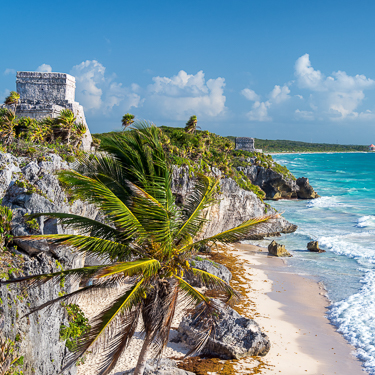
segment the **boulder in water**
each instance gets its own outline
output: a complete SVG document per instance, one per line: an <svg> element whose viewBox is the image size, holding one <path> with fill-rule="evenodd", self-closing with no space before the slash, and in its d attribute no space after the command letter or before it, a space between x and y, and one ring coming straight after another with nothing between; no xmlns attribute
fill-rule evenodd
<svg viewBox="0 0 375 375"><path fill-rule="evenodd" d="M318 241L312 241L307 244L307 249L312 252L316 252L321 253L326 251L324 250L319 248L319 244Z"/></svg>
<svg viewBox="0 0 375 375"><path fill-rule="evenodd" d="M291 257L292 255L286 250L285 245L282 245L277 243L274 240L269 244L268 249L269 254L274 256L281 257Z"/></svg>

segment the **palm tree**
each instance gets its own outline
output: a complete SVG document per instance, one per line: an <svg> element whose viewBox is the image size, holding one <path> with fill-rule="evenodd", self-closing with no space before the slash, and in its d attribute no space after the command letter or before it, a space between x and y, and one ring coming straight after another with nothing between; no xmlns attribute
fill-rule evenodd
<svg viewBox="0 0 375 375"><path fill-rule="evenodd" d="M134 123L134 120L135 116L129 113L126 113L122 118L122 125L124 128L124 130L133 123Z"/></svg>
<svg viewBox="0 0 375 375"><path fill-rule="evenodd" d="M134 132L127 132L101 140L103 152L82 161L78 170L60 171L59 178L68 188L70 194L97 206L106 218L101 222L68 213L47 213L35 214L30 217L46 216L57 219L67 227L78 231L82 234L58 234L18 237L24 240L47 240L55 245L71 246L78 252L95 255L110 260L109 264L62 271L1 282L2 284L29 283L29 287L51 282L57 283L64 278L85 281L85 286L78 290L48 302L30 311L35 312L54 303L68 301L80 295L104 292L115 285L122 286L121 293L108 308L99 312L92 322L90 332L80 337L77 347L70 355L62 371L68 368L87 352L103 335L108 341L99 371L100 375L108 374L114 367L120 356L126 349L142 316L145 337L134 374L142 375L150 348L155 348L158 356L167 344L170 329L177 305L182 301L186 305L199 305L203 308L200 317L205 324L205 330L197 340L197 344L193 351L200 350L213 332L216 316L214 302L189 284L183 277L186 272L200 278L207 288L225 292L227 302L238 295L225 281L209 273L195 268L188 262L202 245L234 242L253 233L272 216L252 219L234 228L208 238L194 240L205 222L205 209L214 203L220 181L203 175L198 175L195 189L181 208L177 207L171 188L171 176L172 170L160 140L160 128L146 124L137 124ZM108 335L113 328L116 334Z"/></svg>
<svg viewBox="0 0 375 375"><path fill-rule="evenodd" d="M70 109L62 109L59 115L56 119L58 125L63 129L66 134L65 136L66 136L67 143L69 146L70 142L71 134L75 126L75 123L77 119L74 114Z"/></svg>
<svg viewBox="0 0 375 375"><path fill-rule="evenodd" d="M194 134L196 130L197 124L197 116L191 116L187 123L186 122L185 131L188 133L192 133Z"/></svg>
<svg viewBox="0 0 375 375"><path fill-rule="evenodd" d="M8 97L7 96L4 102L5 105L12 106L13 104L14 108L14 114L16 114L16 108L19 102L20 96L20 94L14 91L11 91Z"/></svg>
<svg viewBox="0 0 375 375"><path fill-rule="evenodd" d="M15 136L15 129L17 125L17 120L14 112L11 110L7 108L4 108L0 109L0 138L3 142L4 145L9 145L13 140Z"/></svg>

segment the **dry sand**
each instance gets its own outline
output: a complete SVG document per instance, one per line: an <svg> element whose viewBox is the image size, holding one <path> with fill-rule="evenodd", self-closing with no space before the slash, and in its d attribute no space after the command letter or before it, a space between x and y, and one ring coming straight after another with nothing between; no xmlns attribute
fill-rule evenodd
<svg viewBox="0 0 375 375"><path fill-rule="evenodd" d="M355 375L365 374L359 361L353 356L354 350L335 329L324 315L329 302L321 285L313 280L288 272L288 268L281 258L267 256L267 250L252 245L236 245L238 251L238 257L245 260L252 282L251 300L255 302L256 308L259 315L256 320L268 335L273 347L264 359L273 368L261 370L261 374L277 374L298 375L302 374L323 375Z"/></svg>
<svg viewBox="0 0 375 375"><path fill-rule="evenodd" d="M361 364L353 355L354 350L335 329L324 315L329 304L322 286L313 280L288 272L288 268L281 258L269 257L265 249L256 246L235 244L226 248L245 269L245 275L241 283L246 283L251 285L243 302L269 337L272 344L271 351L262 359L263 363L255 373L250 368L255 368L261 363L251 357L240 360L234 364L234 374L249 374L258 373L266 375L273 374L298 375L306 374L317 375L360 375L367 374L361 369ZM126 370L135 366L137 357L142 344L142 339L137 335L120 359L111 375L120 375ZM88 355L85 364L79 366L77 375L97 375L96 369L101 357L96 352ZM89 318L94 316L99 306L104 306L112 301L110 297L94 303L82 300L79 304ZM181 357L188 352L188 348L180 344L170 342L164 356L169 357ZM183 316L183 312L179 311L172 326L176 327ZM176 331L171 331L171 338L176 337ZM210 375L217 374L213 371Z"/></svg>

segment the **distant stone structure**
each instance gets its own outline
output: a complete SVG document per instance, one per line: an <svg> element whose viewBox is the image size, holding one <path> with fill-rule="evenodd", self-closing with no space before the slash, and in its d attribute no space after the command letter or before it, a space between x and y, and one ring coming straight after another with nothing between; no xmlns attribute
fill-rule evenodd
<svg viewBox="0 0 375 375"><path fill-rule="evenodd" d="M20 96L19 106L17 108L17 116L22 116L34 118L39 120L49 116L56 119L62 109L69 109L77 116L77 121L83 123L87 129L82 141L82 148L87 151L91 149L92 139L91 134L86 121L83 108L79 103L75 101L75 77L65 73L24 72L24 71L17 72L16 89Z"/></svg>
<svg viewBox="0 0 375 375"><path fill-rule="evenodd" d="M262 149L255 149L255 145L254 138L244 137L236 137L235 140L235 150L241 150L251 152L262 152Z"/></svg>

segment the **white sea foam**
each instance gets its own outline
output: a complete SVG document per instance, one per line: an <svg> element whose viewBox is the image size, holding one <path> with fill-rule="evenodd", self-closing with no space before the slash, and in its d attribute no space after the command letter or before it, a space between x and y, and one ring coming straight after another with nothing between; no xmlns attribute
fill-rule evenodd
<svg viewBox="0 0 375 375"><path fill-rule="evenodd" d="M364 216L360 217L357 221L356 227L360 228L364 228L368 227L375 226L375 216L369 215L368 216Z"/></svg>
<svg viewBox="0 0 375 375"><path fill-rule="evenodd" d="M359 292L342 301L333 304L330 311L329 316L333 323L338 327L338 331L343 334L348 341L357 348L357 355L364 363L366 369L371 375L375 375L375 342L374 338L375 328L375 270L367 270L364 277L361 281L363 285Z"/></svg>
<svg viewBox="0 0 375 375"><path fill-rule="evenodd" d="M320 197L309 201L306 206L308 208L324 208L342 206L346 206L342 203L338 202L336 197L332 196L331 197L327 196L323 196L325 197Z"/></svg>
<svg viewBox="0 0 375 375"><path fill-rule="evenodd" d="M319 236L318 240L322 247L331 251L339 255L343 255L349 258L360 260L366 260L371 263L375 265L375 251L372 247L368 247L364 246L364 242L372 242L374 237L374 232L370 231L363 231L365 232L353 233L355 232L347 233L343 233L337 234L333 236Z"/></svg>

